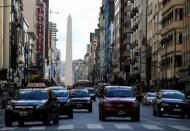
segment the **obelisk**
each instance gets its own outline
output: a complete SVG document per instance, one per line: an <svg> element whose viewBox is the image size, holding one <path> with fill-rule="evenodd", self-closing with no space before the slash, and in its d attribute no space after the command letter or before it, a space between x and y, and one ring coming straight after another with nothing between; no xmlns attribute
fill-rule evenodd
<svg viewBox="0 0 190 131"><path fill-rule="evenodd" d="M72 71L72 20L71 15L69 15L67 21L67 32L66 36L67 34L66 39L66 59L65 74L65 85L68 86L72 86L73 84L73 79L72 74L73 76Z"/></svg>

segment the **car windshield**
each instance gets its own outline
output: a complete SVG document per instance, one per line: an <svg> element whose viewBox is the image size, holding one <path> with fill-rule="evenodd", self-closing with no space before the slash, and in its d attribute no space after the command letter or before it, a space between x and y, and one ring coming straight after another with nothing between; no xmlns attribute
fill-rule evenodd
<svg viewBox="0 0 190 131"><path fill-rule="evenodd" d="M149 93L148 92L147 97L155 97L157 95L154 93Z"/></svg>
<svg viewBox="0 0 190 131"><path fill-rule="evenodd" d="M57 98L58 97L68 97L68 93L67 90L61 89L57 89L53 90L53 91Z"/></svg>
<svg viewBox="0 0 190 131"><path fill-rule="evenodd" d="M19 91L19 92L16 97L16 99L20 100L21 99L37 99L38 100L47 99L47 91L45 90L23 90Z"/></svg>
<svg viewBox="0 0 190 131"><path fill-rule="evenodd" d="M134 93L132 89L106 89L105 96L108 97L135 97Z"/></svg>
<svg viewBox="0 0 190 131"><path fill-rule="evenodd" d="M163 92L162 94L162 98L166 98L175 99L185 99L185 95L183 93L179 92Z"/></svg>
<svg viewBox="0 0 190 131"><path fill-rule="evenodd" d="M88 88L89 93L91 94L95 93L95 89L93 88Z"/></svg>
<svg viewBox="0 0 190 131"><path fill-rule="evenodd" d="M88 97L89 96L88 91L80 90L72 90L71 93L71 97Z"/></svg>

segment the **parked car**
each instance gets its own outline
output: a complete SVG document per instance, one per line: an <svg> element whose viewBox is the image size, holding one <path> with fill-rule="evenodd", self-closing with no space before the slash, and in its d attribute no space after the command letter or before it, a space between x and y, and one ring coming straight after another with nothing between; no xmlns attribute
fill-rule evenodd
<svg viewBox="0 0 190 131"><path fill-rule="evenodd" d="M151 92L147 92L147 93L148 94L144 95L143 100L143 105L146 105L153 104L153 101L156 96L156 93Z"/></svg>
<svg viewBox="0 0 190 131"><path fill-rule="evenodd" d="M174 115L181 115L179 116L183 117L187 114L189 117L190 113L190 104L189 100L186 99L185 95L182 91L174 90L160 90L156 96L156 97L153 102L153 115L156 116L156 115L161 117L162 116L165 114Z"/></svg>
<svg viewBox="0 0 190 131"><path fill-rule="evenodd" d="M13 100L10 101L5 110L5 125L7 126L11 126L14 121L18 121L20 126L24 126L24 122L35 121L44 121L42 122L46 125L49 125L52 119L54 124L58 124L59 122L59 104L54 94L50 89L46 88L38 88L40 89L32 88L27 88L25 89L20 89Z"/></svg>
<svg viewBox="0 0 190 131"><path fill-rule="evenodd" d="M86 109L90 112L92 112L92 100L89 93L87 89L72 89L70 94L72 101L73 109Z"/></svg>
<svg viewBox="0 0 190 131"><path fill-rule="evenodd" d="M63 115L67 115L69 119L70 118L73 118L73 114L72 101L69 95L69 91L65 88L61 87L56 87L57 86L53 87L49 87L54 93L56 95L58 102L59 100L60 108L60 114Z"/></svg>
<svg viewBox="0 0 190 131"><path fill-rule="evenodd" d="M85 88L89 91L90 96L92 100L96 101L96 99L95 88L91 87L89 87Z"/></svg>
<svg viewBox="0 0 190 131"><path fill-rule="evenodd" d="M102 97L100 100L99 105L99 119L101 120L105 120L107 116L108 117L131 117L131 119L135 121L139 121L140 119L140 105L138 101L136 99L135 93L132 87L128 86L106 86Z"/></svg>

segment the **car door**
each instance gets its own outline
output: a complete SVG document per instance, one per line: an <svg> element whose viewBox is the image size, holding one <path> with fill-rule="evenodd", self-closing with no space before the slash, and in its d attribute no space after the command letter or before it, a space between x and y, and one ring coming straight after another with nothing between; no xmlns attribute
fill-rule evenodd
<svg viewBox="0 0 190 131"><path fill-rule="evenodd" d="M56 117L57 113L59 113L59 107L56 97L51 90L48 91L49 101L49 106L50 110L49 108L50 112L50 113L52 117Z"/></svg>

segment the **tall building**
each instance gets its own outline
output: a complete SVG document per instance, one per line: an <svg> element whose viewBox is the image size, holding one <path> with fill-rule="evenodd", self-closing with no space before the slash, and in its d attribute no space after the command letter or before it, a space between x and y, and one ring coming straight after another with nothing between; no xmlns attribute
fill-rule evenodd
<svg viewBox="0 0 190 131"><path fill-rule="evenodd" d="M160 73L161 69L160 64L160 53L159 53L161 37L161 31L162 25L160 24L162 19L161 11L162 7L162 0L149 0L147 4L148 5L147 10L147 33L148 31L147 40L149 42L151 49L151 77L150 86L152 86L156 88L158 88L159 85L158 84L160 80Z"/></svg>
<svg viewBox="0 0 190 131"><path fill-rule="evenodd" d="M149 45L145 42L147 38L147 1L145 0L133 0L131 4L131 12L130 10L131 18L131 27L132 29L130 47L130 64L131 62L130 69L130 77L129 81L132 81L132 84L134 84L138 83L142 81L144 83L148 85L150 74L148 78L147 72L148 74L150 70L150 64L148 67L147 63L148 64L147 60L148 56L146 49L146 47Z"/></svg>
<svg viewBox="0 0 190 131"><path fill-rule="evenodd" d="M178 85L177 80L179 77L179 68L182 67L183 57L183 41L182 37L183 17L183 10L184 0L163 0L163 8L161 9L162 17L162 24L161 39L162 37L161 43L161 47L162 47L160 51L161 59L161 65L162 71L161 75L162 81L162 87L169 88L177 88Z"/></svg>
<svg viewBox="0 0 190 131"><path fill-rule="evenodd" d="M22 15L23 9L23 3L22 1L10 0L1 0L0 3L0 17L1 15L0 24L0 54L0 73L4 80L8 81L10 85L10 81L11 82L13 83L18 82L20 83L21 79L18 80L20 81L15 81L15 78L20 78L21 66L22 65L19 65L20 60L19 57L22 53L21 51L23 46L24 40L23 41L24 35L23 26L24 22L23 13Z"/></svg>
<svg viewBox="0 0 190 131"><path fill-rule="evenodd" d="M72 65L72 20L71 15L69 15L67 21L67 34L66 39L67 37L66 42L66 62L65 77L65 84L68 86L72 86L73 84L73 80Z"/></svg>
<svg viewBox="0 0 190 131"><path fill-rule="evenodd" d="M108 80L109 64L109 53L110 49L109 36L109 27L112 20L113 22L114 18L114 0L106 0L105 3L106 1L105 6L105 61L104 65L105 63L104 68L104 78L107 83Z"/></svg>
<svg viewBox="0 0 190 131"><path fill-rule="evenodd" d="M189 35L190 31L190 16L189 18L190 14L190 0L185 0L183 8L184 9L183 12L184 16L183 21L183 42L182 46L183 46L182 52L183 58L183 65L179 70L179 78L178 82L184 87L185 87L186 94L190 92L190 33Z"/></svg>

